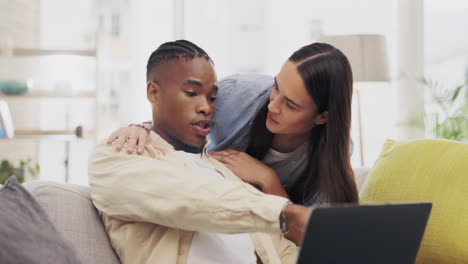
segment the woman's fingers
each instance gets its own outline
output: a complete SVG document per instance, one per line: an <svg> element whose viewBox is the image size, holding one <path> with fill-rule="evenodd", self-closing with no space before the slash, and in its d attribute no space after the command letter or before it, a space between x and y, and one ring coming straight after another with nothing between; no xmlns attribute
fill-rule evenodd
<svg viewBox="0 0 468 264"><path fill-rule="evenodd" d="M219 155L212 155L213 157L224 164L230 164L234 165L239 161L239 157L235 156L237 155L231 155L221 154Z"/></svg>
<svg viewBox="0 0 468 264"><path fill-rule="evenodd" d="M144 144L146 144L146 138L143 138L141 129L138 127L132 126L127 129L128 133L129 131L127 146L127 153L131 154L132 152L136 150L137 146L138 143L138 145L142 142L140 141L144 141ZM146 133L144 130L143 133Z"/></svg>
<svg viewBox="0 0 468 264"><path fill-rule="evenodd" d="M241 153L235 150L230 149L226 149L226 150L221 151L223 152L230 155L235 154Z"/></svg>
<svg viewBox="0 0 468 264"><path fill-rule="evenodd" d="M125 134L121 134L121 132L119 136L118 134L116 149L120 151L122 148L128 137L126 133Z"/></svg>
<svg viewBox="0 0 468 264"><path fill-rule="evenodd" d="M133 137L130 137L128 140L127 149L127 153L129 154L133 153L134 149L135 150L137 142L137 139Z"/></svg>
<svg viewBox="0 0 468 264"><path fill-rule="evenodd" d="M217 151L213 151L209 153L210 155L225 156L237 155L242 152L240 152L230 149L226 149L228 150Z"/></svg>
<svg viewBox="0 0 468 264"><path fill-rule="evenodd" d="M225 162L225 155L221 155L220 153L217 153L213 152L209 154L215 159L223 163Z"/></svg>
<svg viewBox="0 0 468 264"><path fill-rule="evenodd" d="M114 141L118 136L118 131L116 131L112 133L108 138L106 142L108 143L106 144L112 144Z"/></svg>
<svg viewBox="0 0 468 264"><path fill-rule="evenodd" d="M144 132L140 132L140 136L138 142L137 148L137 152L138 154L142 154L147 143L148 143L152 140L151 139L148 134L147 135L145 131Z"/></svg>
<svg viewBox="0 0 468 264"><path fill-rule="evenodd" d="M209 154L213 157L217 159L224 158L222 157L227 157L230 155L226 153L225 153L222 151L218 151L214 152L210 152Z"/></svg>

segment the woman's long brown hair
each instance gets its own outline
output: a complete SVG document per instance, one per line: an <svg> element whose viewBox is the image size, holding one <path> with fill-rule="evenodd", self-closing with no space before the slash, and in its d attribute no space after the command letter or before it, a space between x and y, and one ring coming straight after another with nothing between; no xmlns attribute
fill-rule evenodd
<svg viewBox="0 0 468 264"><path fill-rule="evenodd" d="M310 132L308 153L309 161L305 170L291 189L288 194L293 203L305 204L315 193L319 194L320 199L328 203L358 202L358 194L350 161L349 147L350 143L351 108L353 84L351 67L348 60L344 54L333 46L323 43L314 43L303 47L294 53L288 60L296 63L298 72L302 78L309 94L317 105L319 113L328 112L327 124L317 125ZM251 128L249 141L246 152L257 159L263 159L271 145L274 136L266 127L268 101L261 108L254 119Z"/></svg>

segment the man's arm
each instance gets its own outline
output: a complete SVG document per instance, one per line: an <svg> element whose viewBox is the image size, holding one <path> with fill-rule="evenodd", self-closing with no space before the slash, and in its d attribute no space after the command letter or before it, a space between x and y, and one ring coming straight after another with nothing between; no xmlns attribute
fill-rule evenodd
<svg viewBox="0 0 468 264"><path fill-rule="evenodd" d="M183 164L183 159L174 152L159 155L159 159L154 158L159 154L148 144L143 155L129 155L116 151L114 145L102 144L97 146L91 157L89 167L91 194L95 205L103 214L127 221L148 222L166 226L188 230L227 233L267 232L274 233L280 233L279 220L280 212L287 202L286 198L264 194L246 183L214 179L208 176L198 174Z"/></svg>

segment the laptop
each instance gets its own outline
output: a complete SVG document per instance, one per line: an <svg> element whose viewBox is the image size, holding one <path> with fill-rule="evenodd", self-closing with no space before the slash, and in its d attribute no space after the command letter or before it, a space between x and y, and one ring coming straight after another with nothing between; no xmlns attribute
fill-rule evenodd
<svg viewBox="0 0 468 264"><path fill-rule="evenodd" d="M365 205L350 205L316 208L311 214L298 259L298 264L312 263L317 264L345 263L374 264L397 264L414 263L432 207L432 203L404 203L402 204Z"/></svg>

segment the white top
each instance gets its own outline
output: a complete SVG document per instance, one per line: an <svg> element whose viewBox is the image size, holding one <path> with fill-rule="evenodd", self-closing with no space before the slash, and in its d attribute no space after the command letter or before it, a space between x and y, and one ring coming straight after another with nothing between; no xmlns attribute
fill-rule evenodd
<svg viewBox="0 0 468 264"><path fill-rule="evenodd" d="M249 235L247 234L226 234L206 232L195 232L192 242L188 257L187 264L216 264L220 263L227 264L256 263L255 249ZM201 154L194 154L181 151L176 151L181 155L183 155L189 167L201 171L205 175L223 180L224 178L222 174L218 172L215 168L206 162L201 158Z"/></svg>
<svg viewBox="0 0 468 264"><path fill-rule="evenodd" d="M270 148L265 156L262 160L263 163L274 170L278 175L284 188L288 191L290 191L292 187L298 180L307 166L309 159L308 152L309 142L307 141L293 151L288 153L282 153Z"/></svg>

